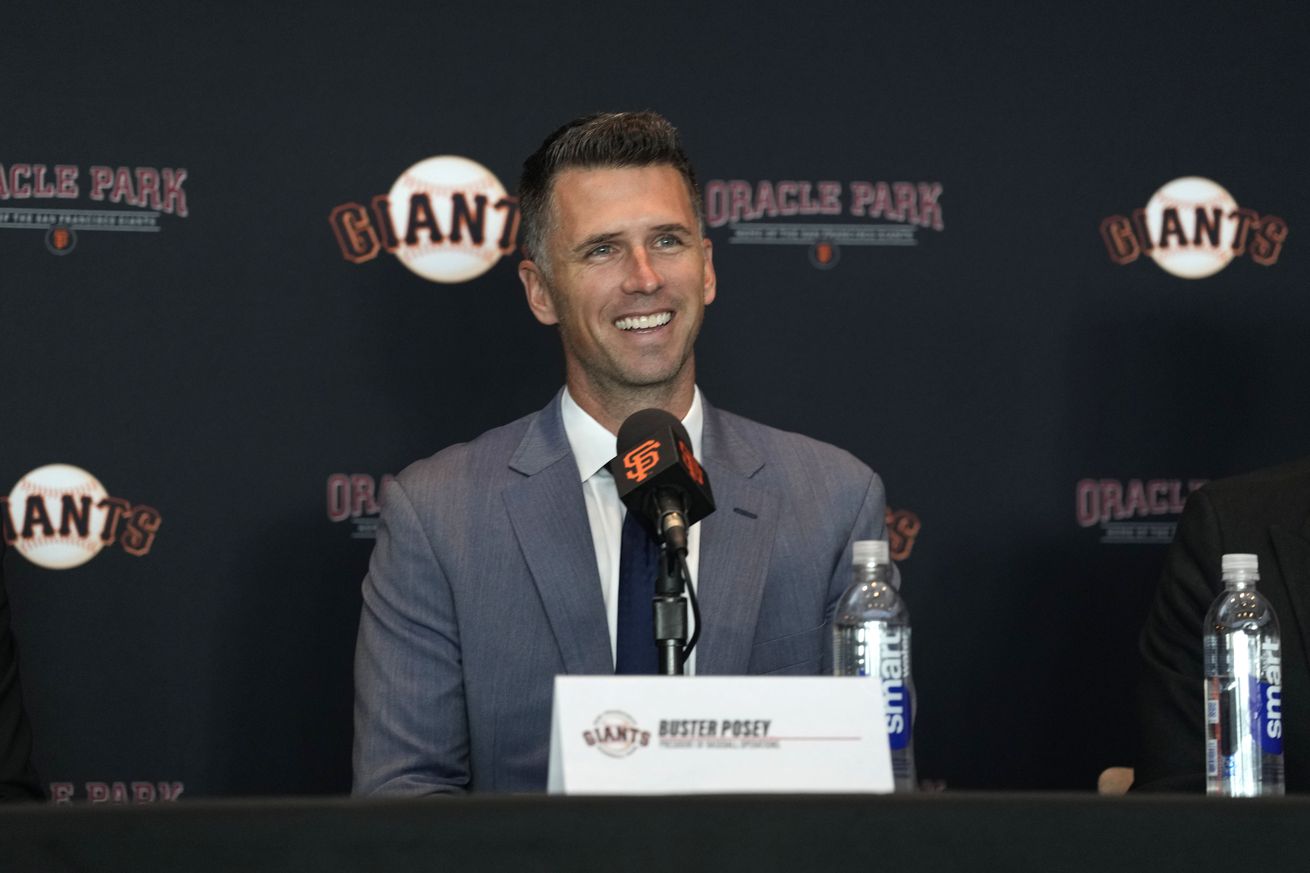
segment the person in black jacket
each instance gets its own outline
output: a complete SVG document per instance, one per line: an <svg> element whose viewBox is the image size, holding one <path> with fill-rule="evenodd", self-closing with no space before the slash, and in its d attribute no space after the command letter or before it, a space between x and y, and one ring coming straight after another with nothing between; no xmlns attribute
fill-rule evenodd
<svg viewBox="0 0 1310 873"><path fill-rule="evenodd" d="M1139 691L1139 745L1134 787L1141 790L1205 791L1205 765L1202 627L1206 613L1221 591L1221 556L1226 553L1251 553L1258 556L1260 579L1256 587L1270 602L1280 623L1282 650L1282 715L1286 788L1288 792L1310 790L1310 495L1310 457L1283 466L1211 483L1190 495L1168 554L1156 599L1139 641L1143 667Z"/></svg>
<svg viewBox="0 0 1310 873"><path fill-rule="evenodd" d="M0 541L0 801L39 800L43 797L30 757L32 742L31 730L24 710L19 679L17 647L10 627L10 613L3 575L4 544Z"/></svg>

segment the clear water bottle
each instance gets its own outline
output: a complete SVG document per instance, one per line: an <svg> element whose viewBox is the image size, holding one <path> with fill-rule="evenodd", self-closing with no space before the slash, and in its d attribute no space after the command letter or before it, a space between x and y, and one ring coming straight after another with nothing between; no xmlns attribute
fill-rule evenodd
<svg viewBox="0 0 1310 873"><path fill-rule="evenodd" d="M916 783L912 738L914 698L910 659L910 620L904 601L892 583L887 541L867 540L853 543L854 580L839 602L833 623L833 656L834 674L840 676L865 676L878 679L882 686L894 783L896 792L915 791Z"/></svg>
<svg viewBox="0 0 1310 873"><path fill-rule="evenodd" d="M1204 629L1207 794L1240 797L1284 794L1282 727L1281 647L1278 621L1268 601L1255 589L1258 578L1258 556L1249 554L1226 554L1222 556L1222 578L1226 588L1207 613Z"/></svg>

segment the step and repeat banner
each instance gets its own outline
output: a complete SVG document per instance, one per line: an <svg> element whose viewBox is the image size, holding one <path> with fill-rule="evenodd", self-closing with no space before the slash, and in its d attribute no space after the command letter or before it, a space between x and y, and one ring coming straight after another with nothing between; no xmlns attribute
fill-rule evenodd
<svg viewBox="0 0 1310 873"><path fill-rule="evenodd" d="M701 179L720 289L699 342L699 385L719 407L844 446L883 474L890 535L914 621L919 774L946 788L1091 788L1100 768L1132 764L1135 642L1183 502L1202 482L1310 454L1310 320L1307 13L1296 4L1073 9L1032 15L973 8L780 4L714 9L510 3L277 10L246 3L6 12L0 115L0 495L6 579L41 782L55 799L156 803L213 795L337 793L349 790L353 640L383 482L412 461L545 405L563 380L557 336L530 316L516 274L520 162L558 124L590 110L656 108L680 127Z"/></svg>

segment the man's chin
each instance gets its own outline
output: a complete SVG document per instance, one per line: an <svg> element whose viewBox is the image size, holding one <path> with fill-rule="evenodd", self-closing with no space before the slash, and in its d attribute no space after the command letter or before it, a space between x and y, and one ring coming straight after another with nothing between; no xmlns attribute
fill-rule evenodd
<svg viewBox="0 0 1310 873"><path fill-rule="evenodd" d="M628 397L646 395L654 397L675 392L679 389L684 368L668 368L659 370L630 370L615 374L605 382L615 395Z"/></svg>

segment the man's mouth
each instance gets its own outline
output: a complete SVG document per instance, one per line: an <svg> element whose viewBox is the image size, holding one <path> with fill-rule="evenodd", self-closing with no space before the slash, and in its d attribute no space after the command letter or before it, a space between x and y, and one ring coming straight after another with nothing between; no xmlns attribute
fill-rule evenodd
<svg viewBox="0 0 1310 873"><path fill-rule="evenodd" d="M672 319L673 314L670 310L646 315L629 316L615 320L614 324L619 330L628 331L650 329L660 327L666 324Z"/></svg>

